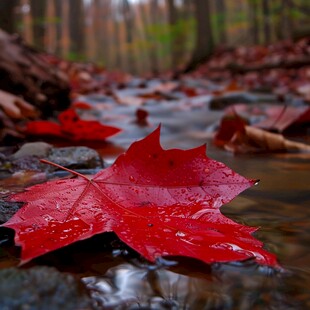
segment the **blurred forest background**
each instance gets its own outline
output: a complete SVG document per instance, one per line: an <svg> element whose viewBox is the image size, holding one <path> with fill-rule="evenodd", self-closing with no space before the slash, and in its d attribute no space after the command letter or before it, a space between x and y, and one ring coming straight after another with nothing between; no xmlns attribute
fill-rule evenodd
<svg viewBox="0 0 310 310"><path fill-rule="evenodd" d="M90 61L104 66L108 69L117 69L136 74L161 72L171 69L183 69L190 64L194 64L203 60L215 50L243 45L269 44L279 40L297 39L310 33L310 9L309 0L237 0L233 1L217 0L0 0L0 28L12 33L18 32L26 42L40 49L74 61Z"/></svg>

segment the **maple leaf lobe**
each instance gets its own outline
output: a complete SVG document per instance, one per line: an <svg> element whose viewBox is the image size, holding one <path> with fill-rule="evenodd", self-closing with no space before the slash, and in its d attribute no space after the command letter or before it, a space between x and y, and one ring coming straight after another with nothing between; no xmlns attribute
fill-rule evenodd
<svg viewBox="0 0 310 310"><path fill-rule="evenodd" d="M168 255L182 255L199 259L207 263L246 259L253 256L259 264L276 265L275 257L262 249L262 243L250 235L256 229L238 224L220 214L219 207L232 199L242 191L254 184L254 180L249 180L237 174L223 164L206 157L206 147L202 146L189 150L164 150L160 144L160 129L158 128L145 138L132 144L126 152L118 157L113 165L100 171L90 180L80 177L72 179L54 181L30 187L26 192L14 195L11 199L18 201L27 201L26 205L8 222L3 226L15 229L16 233L15 240L17 244L22 246L22 258L23 262L76 241L85 239L102 232L114 231L119 238L150 261L155 261L158 257ZM37 246L44 244L44 249Z"/></svg>

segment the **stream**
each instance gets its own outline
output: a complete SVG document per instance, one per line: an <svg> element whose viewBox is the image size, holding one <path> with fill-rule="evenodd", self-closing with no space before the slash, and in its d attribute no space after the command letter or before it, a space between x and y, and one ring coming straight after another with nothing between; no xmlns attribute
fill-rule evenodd
<svg viewBox="0 0 310 310"><path fill-rule="evenodd" d="M95 308L100 309L279 309L310 309L310 271L309 267L310 255L310 191L309 175L310 167L309 154L290 153L233 155L212 145L212 133L224 111L209 109L210 96L205 95L190 101L170 100L159 105L151 101L142 107L149 113L147 126L139 126L133 121L137 105L121 105L111 108L112 102L100 95L90 95L79 99L97 106L96 112L105 123L123 128L123 132L109 139L107 144L95 147L107 165L112 164L117 156L126 150L131 143L145 136L161 124L161 142L164 149L173 148L189 149L207 143L207 156L223 163L243 176L260 180L259 184L243 192L232 201L221 208L223 214L236 222L260 228L254 234L256 238L264 243L264 248L277 256L282 269L277 271L270 267L260 266L253 260L232 263L207 265L193 259L178 258L176 265L168 257L154 265L144 260L128 248L112 233L101 234L50 253L36 259L22 267L26 269L35 266L52 266L63 272L69 273L78 277L88 289ZM11 256L1 255L0 266L6 267L16 265L16 259ZM310 137L301 137L309 142Z"/></svg>

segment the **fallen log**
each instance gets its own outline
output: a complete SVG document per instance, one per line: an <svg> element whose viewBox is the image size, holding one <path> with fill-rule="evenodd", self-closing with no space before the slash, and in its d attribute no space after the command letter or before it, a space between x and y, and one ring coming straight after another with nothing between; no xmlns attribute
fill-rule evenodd
<svg viewBox="0 0 310 310"><path fill-rule="evenodd" d="M281 61L273 63L260 64L254 65L250 65L246 66L235 63L228 64L225 68L229 70L233 73L244 74L250 72L256 71L261 71L275 69L281 68L282 69L298 69L306 66L310 66L310 57L306 57L294 60L289 60Z"/></svg>

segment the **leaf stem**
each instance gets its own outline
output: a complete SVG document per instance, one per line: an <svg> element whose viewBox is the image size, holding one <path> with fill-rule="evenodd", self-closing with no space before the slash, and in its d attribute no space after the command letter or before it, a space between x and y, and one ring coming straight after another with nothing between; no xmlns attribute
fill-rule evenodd
<svg viewBox="0 0 310 310"><path fill-rule="evenodd" d="M45 159L40 159L40 162L51 165L66 171L74 175L79 176L83 178L88 181L91 181L88 177L80 173L70 169L62 166L53 162L49 161Z"/></svg>

